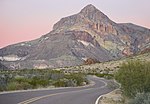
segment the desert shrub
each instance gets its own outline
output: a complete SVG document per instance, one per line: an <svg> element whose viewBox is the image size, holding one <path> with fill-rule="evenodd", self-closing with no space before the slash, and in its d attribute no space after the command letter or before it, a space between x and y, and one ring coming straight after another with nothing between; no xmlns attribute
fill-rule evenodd
<svg viewBox="0 0 150 104"><path fill-rule="evenodd" d="M32 77L34 78L30 79L28 83L34 87L32 88L37 88L38 86L45 87L48 85L49 85L49 80L43 79L41 79L37 77Z"/></svg>
<svg viewBox="0 0 150 104"><path fill-rule="evenodd" d="M63 80L60 80L56 81L53 85L56 87L67 87L66 84L67 83Z"/></svg>
<svg viewBox="0 0 150 104"><path fill-rule="evenodd" d="M17 77L16 78L15 76L14 81L19 83L19 84L24 82L28 82L29 79L25 78L21 76Z"/></svg>
<svg viewBox="0 0 150 104"><path fill-rule="evenodd" d="M121 88L122 88L124 94L130 97L134 97L137 93L148 92L150 92L150 62L133 61L129 61L127 62L122 64L120 68L120 70L118 70L118 71L115 75L115 79L121 84Z"/></svg>
<svg viewBox="0 0 150 104"><path fill-rule="evenodd" d="M6 86L4 86L0 85L0 91L5 91L6 90Z"/></svg>
<svg viewBox="0 0 150 104"><path fill-rule="evenodd" d="M150 93L138 93L135 97L135 98L130 101L129 104L150 104Z"/></svg>
<svg viewBox="0 0 150 104"><path fill-rule="evenodd" d="M66 86L70 86L73 87L77 86L77 81L72 79L69 79L66 84L68 85Z"/></svg>
<svg viewBox="0 0 150 104"><path fill-rule="evenodd" d="M99 73L94 74L98 77L102 77L108 79L113 79L114 77L114 75L113 74L109 74L101 73L103 74Z"/></svg>
<svg viewBox="0 0 150 104"><path fill-rule="evenodd" d="M10 82L9 84L8 82L7 89L8 90L25 90L33 88L31 87L33 86L26 82L19 83L17 82Z"/></svg>
<svg viewBox="0 0 150 104"><path fill-rule="evenodd" d="M63 78L64 76L64 74L62 73L52 73L50 78L53 80L57 80Z"/></svg>
<svg viewBox="0 0 150 104"><path fill-rule="evenodd" d="M66 77L64 78L74 81L74 85L75 84L78 86L82 86L84 81L85 82L87 83L88 82L84 74L78 73L77 74L73 73L75 74L66 75Z"/></svg>
<svg viewBox="0 0 150 104"><path fill-rule="evenodd" d="M95 76L105 78L108 79L113 79L114 78L114 74L102 73L88 73L88 75L97 75Z"/></svg>
<svg viewBox="0 0 150 104"><path fill-rule="evenodd" d="M7 86L7 90L16 90L17 83L13 82L9 83Z"/></svg>
<svg viewBox="0 0 150 104"><path fill-rule="evenodd" d="M16 82L10 82L7 86L7 90L19 90L23 89L21 84L20 84Z"/></svg>
<svg viewBox="0 0 150 104"><path fill-rule="evenodd" d="M8 83L6 79L1 77L0 78L0 91L2 91L6 90L7 83Z"/></svg>
<svg viewBox="0 0 150 104"><path fill-rule="evenodd" d="M20 83L22 87L21 90L33 89L31 88L34 87L27 82L22 82L24 83Z"/></svg>

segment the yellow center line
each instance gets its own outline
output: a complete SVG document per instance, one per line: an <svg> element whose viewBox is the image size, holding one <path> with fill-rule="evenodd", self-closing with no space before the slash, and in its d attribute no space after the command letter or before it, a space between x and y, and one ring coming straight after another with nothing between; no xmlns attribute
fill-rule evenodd
<svg viewBox="0 0 150 104"><path fill-rule="evenodd" d="M37 97L32 98L19 103L17 104L29 104L39 100L42 99L52 96L63 94L70 93L78 92L83 91L95 89L99 89L103 88L107 86L107 83L101 80L101 82L102 82L106 85L96 88L90 88L76 91L63 92L59 93L51 94L43 96Z"/></svg>
<svg viewBox="0 0 150 104"><path fill-rule="evenodd" d="M88 89L80 90L76 91L72 91L59 93L52 94L38 97L35 97L25 101L18 103L19 104L29 104L41 99L46 98L52 96L63 94L70 93L83 91L88 90L94 89L95 88L90 88Z"/></svg>

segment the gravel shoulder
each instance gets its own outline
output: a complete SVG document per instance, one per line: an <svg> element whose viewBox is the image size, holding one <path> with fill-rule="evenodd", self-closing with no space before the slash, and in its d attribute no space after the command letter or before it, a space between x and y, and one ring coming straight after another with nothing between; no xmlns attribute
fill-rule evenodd
<svg viewBox="0 0 150 104"><path fill-rule="evenodd" d="M122 91L119 89L117 89L107 94L101 96L99 103L100 104L128 104L127 101L127 99L122 95Z"/></svg>

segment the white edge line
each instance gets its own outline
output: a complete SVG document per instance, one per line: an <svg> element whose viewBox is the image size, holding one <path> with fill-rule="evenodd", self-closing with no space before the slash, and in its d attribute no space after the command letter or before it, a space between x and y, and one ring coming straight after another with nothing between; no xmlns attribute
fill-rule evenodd
<svg viewBox="0 0 150 104"><path fill-rule="evenodd" d="M99 96L96 100L95 104L99 104L99 102L100 98L104 95L100 95L102 96Z"/></svg>
<svg viewBox="0 0 150 104"><path fill-rule="evenodd" d="M96 100L95 104L99 104L99 102L102 97L103 96L107 94L108 94L107 92L106 94L101 95ZM114 80L115 83L119 84L119 89L121 86L116 80ZM111 93L116 90L115 88L114 90L108 93ZM106 83L105 83L106 84ZM118 88L117 88L118 89Z"/></svg>
<svg viewBox="0 0 150 104"><path fill-rule="evenodd" d="M95 104L99 104L99 102L100 98L104 95L100 95L96 100ZM108 84L106 82L102 81L105 85L102 87L106 87Z"/></svg>
<svg viewBox="0 0 150 104"><path fill-rule="evenodd" d="M95 104L99 104L100 97L101 98L103 98L101 97L105 95L108 94L107 92L106 94L100 95L96 100ZM118 88L110 92L109 93L112 93L114 91L118 89Z"/></svg>

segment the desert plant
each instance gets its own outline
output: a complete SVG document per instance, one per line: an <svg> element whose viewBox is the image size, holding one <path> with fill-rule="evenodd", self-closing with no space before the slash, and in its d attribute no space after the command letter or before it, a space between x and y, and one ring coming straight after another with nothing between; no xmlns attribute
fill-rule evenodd
<svg viewBox="0 0 150 104"><path fill-rule="evenodd" d="M60 80L56 81L53 85L56 87L67 87L66 84L67 83L63 80Z"/></svg>
<svg viewBox="0 0 150 104"><path fill-rule="evenodd" d="M118 71L115 75L115 79L121 84L121 87L125 95L129 96L130 97L136 97L134 96L138 93L146 92L150 92L150 82L149 84L150 80L150 62L133 61L128 61L127 63L123 63Z"/></svg>
<svg viewBox="0 0 150 104"><path fill-rule="evenodd" d="M138 93L135 97L135 98L130 101L129 104L150 104L150 93Z"/></svg>

